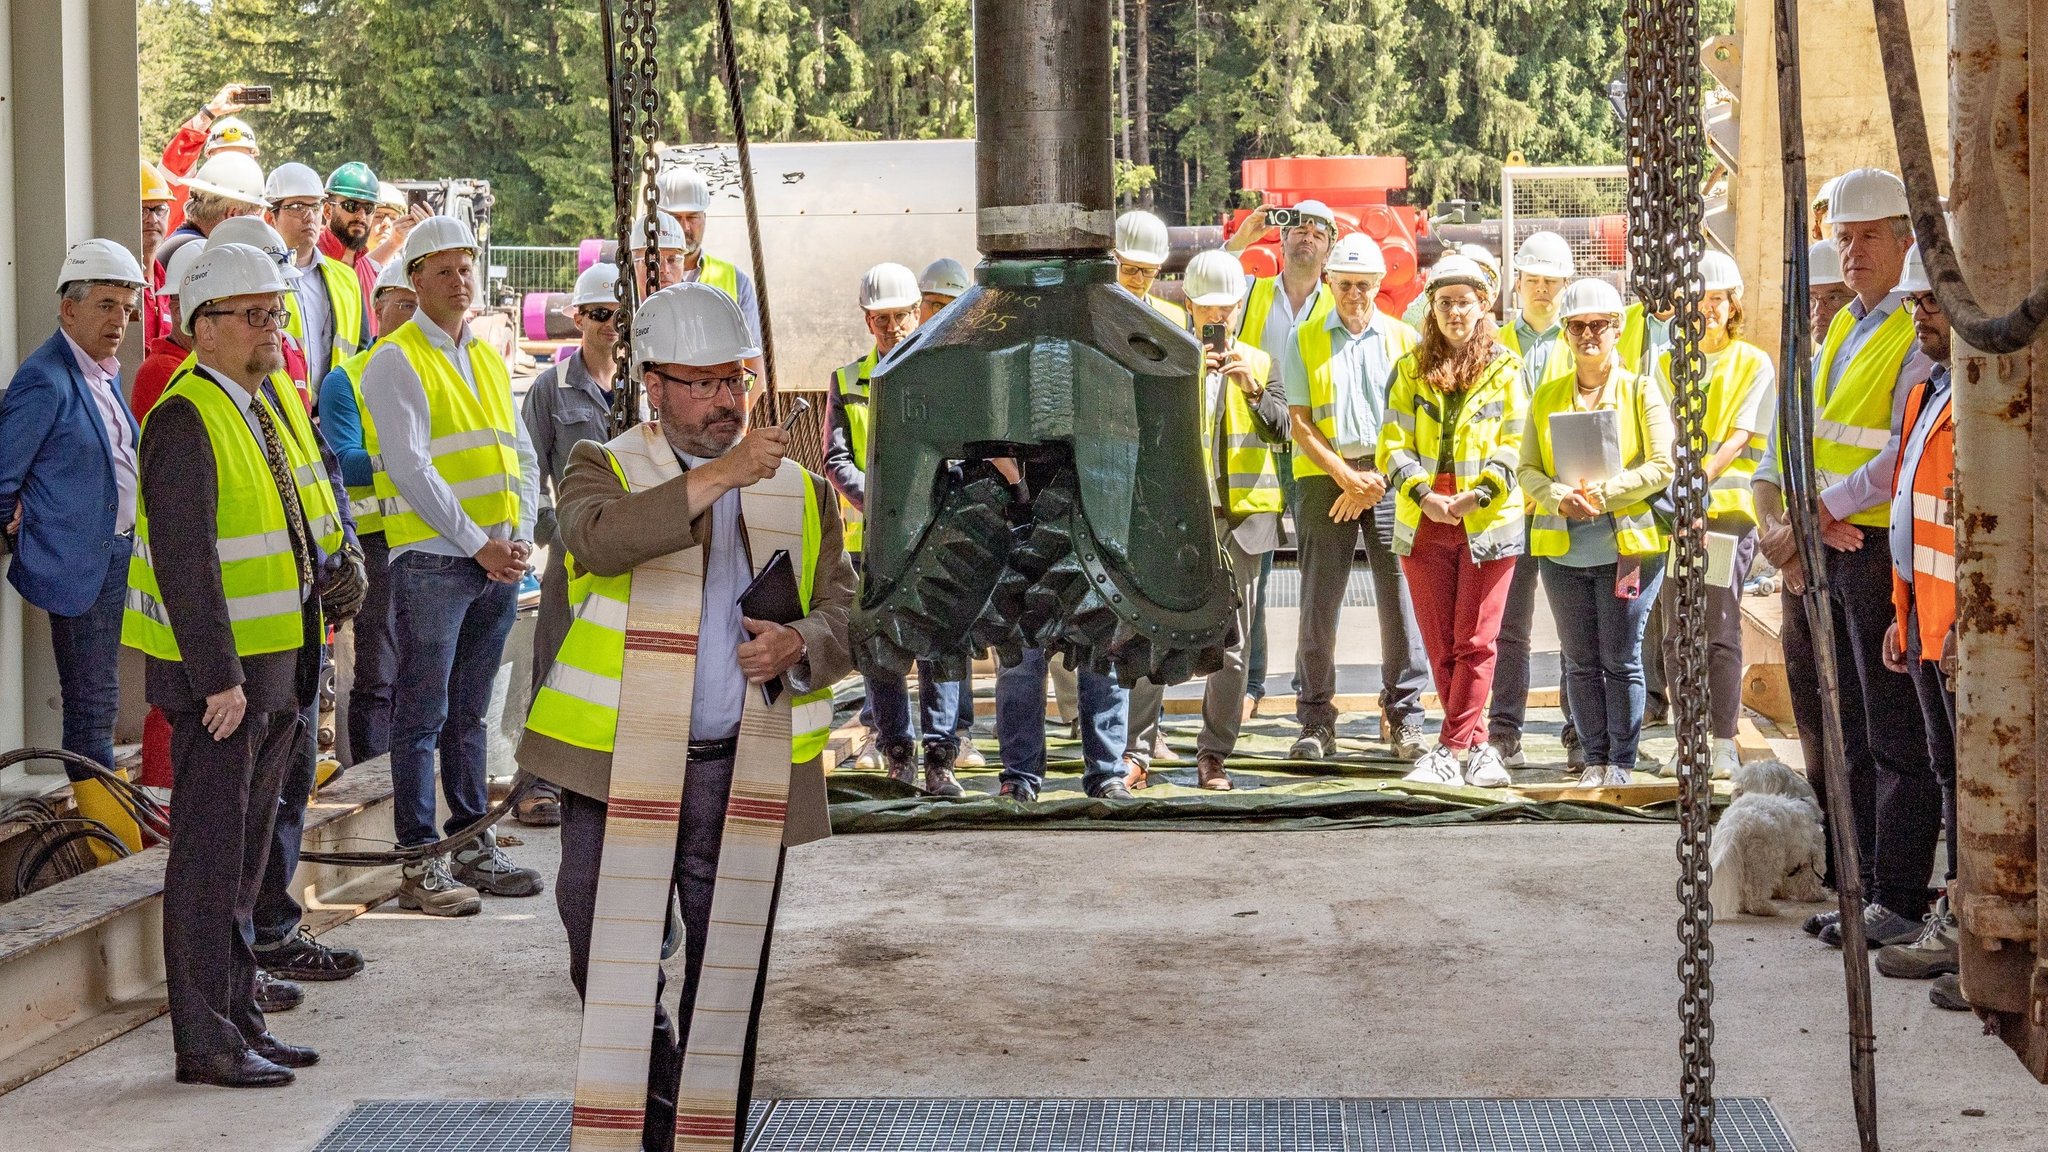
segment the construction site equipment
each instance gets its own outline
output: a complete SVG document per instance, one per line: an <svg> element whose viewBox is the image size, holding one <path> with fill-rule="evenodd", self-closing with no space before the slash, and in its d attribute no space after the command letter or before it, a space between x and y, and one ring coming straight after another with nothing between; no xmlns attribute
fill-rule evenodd
<svg viewBox="0 0 2048 1152"><path fill-rule="evenodd" d="M1155 267L1163 265L1170 255L1170 244L1166 224L1153 214L1140 210L1134 210L1122 214L1116 221L1115 231L1114 254L1120 260L1130 263Z"/></svg>
<svg viewBox="0 0 2048 1152"><path fill-rule="evenodd" d="M711 367L747 360L761 354L736 304L722 292L707 285L679 284L650 296L636 314L633 332L634 354L637 362Z"/></svg>
<svg viewBox="0 0 2048 1152"><path fill-rule="evenodd" d="M225 150L240 150L252 157L259 155L260 151L253 129L241 117L230 115L213 120L203 145L203 154L209 156Z"/></svg>
<svg viewBox="0 0 2048 1152"><path fill-rule="evenodd" d="M972 279L966 268L958 261L949 257L945 257L932 262L918 278L920 293L940 295L955 299L972 285Z"/></svg>
<svg viewBox="0 0 2048 1152"><path fill-rule="evenodd" d="M1388 268L1376 301L1381 310L1398 317L1422 290L1419 250L1431 230L1427 214L1407 204L1408 162L1404 157L1374 156L1252 158L1242 162L1242 187L1260 191L1264 207L1285 207L1312 199L1328 206L1339 236L1361 231L1381 248ZM1276 276L1282 266L1278 230L1273 230L1240 254L1246 270L1256 276ZM1224 236L1233 235L1251 213L1238 209L1224 227ZM1220 240L1201 244L1215 246Z"/></svg>
<svg viewBox="0 0 2048 1152"><path fill-rule="evenodd" d="M216 245L210 243L188 270L180 287L180 310L182 327L191 333L195 313L207 303L242 295L280 293L288 290L277 265L263 250L244 244L228 242Z"/></svg>
<svg viewBox="0 0 2048 1152"><path fill-rule="evenodd" d="M1590 315L1621 315L1626 306L1618 290L1606 282L1592 279L1582 279L1568 286L1558 297L1556 304L1558 319L1563 320Z"/></svg>
<svg viewBox="0 0 2048 1152"><path fill-rule="evenodd" d="M607 264L599 264L585 270L577 277L574 291L567 302L570 307L619 303L618 278L616 266Z"/></svg>
<svg viewBox="0 0 2048 1152"><path fill-rule="evenodd" d="M1559 276L1552 268L1569 267L1564 276L1604 277L1631 296L1635 290L1627 278L1630 168L1623 166L1562 166L1540 167L1508 165L1501 170L1501 218L1491 223L1498 233L1492 246L1501 258L1503 291L1512 293L1516 275L1522 268L1525 245L1536 239L1539 266L1527 269L1536 275ZM1446 240L1487 242L1488 225L1445 226L1440 235ZM1546 232L1557 240L1537 239Z"/></svg>
<svg viewBox="0 0 2048 1152"><path fill-rule="evenodd" d="M141 157L140 162L140 198L144 204L170 202L176 199L168 183L157 166L146 157Z"/></svg>
<svg viewBox="0 0 2048 1152"><path fill-rule="evenodd" d="M921 290L916 276L905 266L890 262L884 262L873 267L862 277L858 294L860 308L869 311L909 308L918 304L921 297Z"/></svg>
<svg viewBox="0 0 2048 1152"><path fill-rule="evenodd" d="M1362 233L1353 233L1344 237L1334 245L1325 267L1326 272L1366 274L1384 274L1387 269L1384 255L1376 243Z"/></svg>

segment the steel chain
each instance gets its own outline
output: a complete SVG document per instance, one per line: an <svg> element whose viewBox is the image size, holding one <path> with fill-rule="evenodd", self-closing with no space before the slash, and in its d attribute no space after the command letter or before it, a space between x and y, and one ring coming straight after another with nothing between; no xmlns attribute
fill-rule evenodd
<svg viewBox="0 0 2048 1152"><path fill-rule="evenodd" d="M641 389L638 374L632 369L631 322L640 297L632 253L634 215L642 216L646 257L642 270L646 284L658 284L659 250L659 193L656 178L660 104L657 48L658 0L627 0L605 4L607 71L612 83L613 156L615 261L619 272L618 294L622 305L615 317L619 335L615 348L617 370L611 424L614 433L625 431L640 419ZM634 188L641 190L636 212Z"/></svg>
<svg viewBox="0 0 2048 1152"><path fill-rule="evenodd" d="M1674 553L1664 591L1677 666L1668 693L1677 721L1681 796L1677 850L1682 1034L1681 1147L1689 1152L1711 1152L1714 1146L1713 1000L1709 846L1712 766L1706 529L1710 492L1702 469L1708 450L1699 266L1704 244L1702 191L1708 175L1699 56L1702 30L1696 0L1629 0L1627 67L1631 274L1635 294L1649 313L1669 316L1671 404L1678 433L1670 495L1674 510Z"/></svg>

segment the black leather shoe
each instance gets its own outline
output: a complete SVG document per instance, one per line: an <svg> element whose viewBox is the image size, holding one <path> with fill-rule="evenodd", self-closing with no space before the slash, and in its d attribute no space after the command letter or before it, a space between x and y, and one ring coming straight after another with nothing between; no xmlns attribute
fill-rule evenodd
<svg viewBox="0 0 2048 1152"><path fill-rule="evenodd" d="M1129 800L1133 799L1131 792L1122 778L1116 778L1102 785L1089 794L1092 798L1108 800Z"/></svg>
<svg viewBox="0 0 2048 1152"><path fill-rule="evenodd" d="M289 1069L278 1065L249 1049L244 1049L236 1052L177 1057L176 1078L178 1083L207 1085L232 1088L285 1086L294 1082L295 1076Z"/></svg>
<svg viewBox="0 0 2048 1152"><path fill-rule="evenodd" d="M254 997L257 1007L265 1014L289 1011L299 1006L304 998L303 990L294 982L276 978L259 968L256 975Z"/></svg>
<svg viewBox="0 0 2048 1152"><path fill-rule="evenodd" d="M291 1069L307 1067L319 1063L319 1053L312 1048L292 1045L281 1040L272 1033L265 1032L251 1043L250 1048L256 1055L280 1067Z"/></svg>

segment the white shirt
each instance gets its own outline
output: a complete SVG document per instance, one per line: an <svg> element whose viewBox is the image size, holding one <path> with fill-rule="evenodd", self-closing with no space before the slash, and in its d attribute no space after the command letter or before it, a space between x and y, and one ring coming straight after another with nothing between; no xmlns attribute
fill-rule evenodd
<svg viewBox="0 0 2048 1152"><path fill-rule="evenodd" d="M531 541L538 502L539 478L538 459L523 420L514 412L515 448L520 466L518 524L480 528L462 508L460 500L432 464L430 416L423 384L402 350L394 344L384 344L372 356L363 371L362 394L378 433L384 467L403 500L437 533L436 537L392 548L392 558L414 551L438 555L473 557L492 537ZM421 312L412 321L473 391L476 387L469 356L474 337L465 323L458 341Z"/></svg>
<svg viewBox="0 0 2048 1152"><path fill-rule="evenodd" d="M131 428L129 414L118 381L119 365L117 360L94 361L68 333L64 333L65 340L85 381L103 425L109 446L117 496L115 533L120 534L131 532L135 526L138 479L136 438Z"/></svg>
<svg viewBox="0 0 2048 1152"><path fill-rule="evenodd" d="M736 649L751 638L744 629L738 601L752 579L740 518L741 490L732 488L711 505L711 542L705 555L698 646L692 695L690 740L718 740L738 735L748 684L739 666ZM711 459L677 452L692 470L706 465Z"/></svg>
<svg viewBox="0 0 2048 1152"><path fill-rule="evenodd" d="M314 248L313 263L298 268L294 286L302 321L302 350L308 363L308 378L316 389L331 369L334 337L337 329L333 303L319 268L320 253Z"/></svg>
<svg viewBox="0 0 2048 1152"><path fill-rule="evenodd" d="M1312 308L1321 290L1320 283L1306 298L1299 313L1290 304L1284 276L1276 278L1271 304L1261 334L1260 346L1276 368L1284 363L1286 354L1294 345L1295 328L1300 319ZM1247 276L1248 285L1257 278Z"/></svg>

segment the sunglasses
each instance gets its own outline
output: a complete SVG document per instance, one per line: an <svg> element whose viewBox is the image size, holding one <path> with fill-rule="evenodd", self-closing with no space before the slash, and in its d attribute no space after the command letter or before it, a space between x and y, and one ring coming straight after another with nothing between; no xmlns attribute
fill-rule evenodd
<svg viewBox="0 0 2048 1152"><path fill-rule="evenodd" d="M1565 322L1566 331L1575 336L1600 336L1615 328L1614 322L1608 319L1580 320L1574 319Z"/></svg>
<svg viewBox="0 0 2048 1152"><path fill-rule="evenodd" d="M617 309L612 307L586 306L581 309L582 315L598 323L605 323L611 321L617 313Z"/></svg>
<svg viewBox="0 0 2048 1152"><path fill-rule="evenodd" d="M336 206L344 213L353 214L361 214L371 211L378 206L376 202L350 198L344 198L335 201Z"/></svg>

